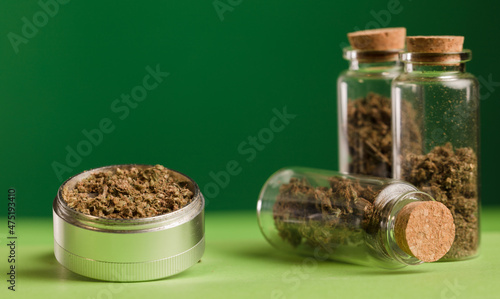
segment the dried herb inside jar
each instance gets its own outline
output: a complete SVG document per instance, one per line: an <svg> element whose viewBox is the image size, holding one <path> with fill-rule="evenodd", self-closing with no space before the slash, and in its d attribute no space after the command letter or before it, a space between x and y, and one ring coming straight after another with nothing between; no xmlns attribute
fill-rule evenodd
<svg viewBox="0 0 500 299"><path fill-rule="evenodd" d="M74 188L70 189L66 187L63 190L63 197L69 207L79 212L97 217L127 219L157 216L178 210L189 204L193 198L193 193L188 187L188 181L183 181L172 175L168 169L160 165L141 169L133 167L129 169L117 168L113 170L98 172L78 182Z"/></svg>
<svg viewBox="0 0 500 299"><path fill-rule="evenodd" d="M340 246L361 246L364 242L364 230L367 229L373 212L373 203L378 193L370 187L362 187L359 183L344 179L333 177L329 179L330 187L314 187L305 179L300 180L295 178L291 179L289 183L281 185L273 211L273 218L280 237L296 248L302 243L314 248L319 248L331 252ZM352 225L357 222L363 218L361 225L356 228Z"/></svg>
<svg viewBox="0 0 500 299"><path fill-rule="evenodd" d="M361 98L349 101L347 111L348 127L347 131L350 157L349 168L349 173L371 175L381 177L392 177L392 137L391 124L392 120L391 105L391 99L376 93L370 92L365 98ZM406 129L401 139L408 145L407 149L416 152L421 152L421 135L418 129L418 125L415 111L412 105L405 101L401 107L407 117L401 120Z"/></svg>
<svg viewBox="0 0 500 299"><path fill-rule="evenodd" d="M402 167L403 179L413 184L421 190L430 194L438 201L446 205L452 213L455 224L455 240L449 252L445 255L444 259L453 259L475 255L479 244L478 193L478 161L476 153L469 147L454 149L450 142L442 146L437 146L426 155L418 154L406 154Z"/></svg>
<svg viewBox="0 0 500 299"><path fill-rule="evenodd" d="M349 101L347 111L347 123L348 127L347 131L350 157L349 172L353 173L371 175L382 177L392 177L392 146L391 123L391 99L375 93L368 93L366 97Z"/></svg>

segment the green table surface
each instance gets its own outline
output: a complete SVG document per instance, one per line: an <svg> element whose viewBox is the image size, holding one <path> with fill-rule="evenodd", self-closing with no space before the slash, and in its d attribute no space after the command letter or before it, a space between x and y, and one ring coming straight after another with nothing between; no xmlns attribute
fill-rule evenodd
<svg viewBox="0 0 500 299"><path fill-rule="evenodd" d="M0 230L3 245L0 250L0 298L214 298L309 298L313 297L330 298L500 298L500 209L485 209L482 214L482 228L481 253L479 257L468 261L425 264L391 271L361 266L332 262L307 263L311 259L281 253L270 246L259 232L255 213L245 212L217 213L206 213L206 250L201 262L176 276L156 281L131 283L115 283L96 281L74 274L58 264L53 255L52 219L17 219L17 283L15 292L7 290L7 220L1 220L5 225Z"/></svg>

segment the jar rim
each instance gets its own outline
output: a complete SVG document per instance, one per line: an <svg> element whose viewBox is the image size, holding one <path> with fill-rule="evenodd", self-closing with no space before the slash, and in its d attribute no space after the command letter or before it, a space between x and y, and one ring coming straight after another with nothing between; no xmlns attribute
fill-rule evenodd
<svg viewBox="0 0 500 299"><path fill-rule="evenodd" d="M198 186L195 181L188 176L177 171L167 168L174 176L184 179L188 182L189 188L193 193L193 199L189 204L179 210L151 217L137 218L130 219L108 218L95 216L83 213L69 207L63 197L62 191L64 187L75 184L79 181L95 173L120 168L124 169L153 167L153 165L141 164L121 164L117 165L112 165L91 169L77 174L71 177L61 184L53 203L53 209L55 213L65 221L80 227L96 230L109 231L120 233L141 232L159 229L163 229L183 223L195 218L204 207L204 199Z"/></svg>
<svg viewBox="0 0 500 299"><path fill-rule="evenodd" d="M354 49L350 46L343 48L343 58L350 61L353 60L372 61L376 62L385 61L396 61L399 59L398 54L404 51L403 49L381 50L364 50Z"/></svg>
<svg viewBox="0 0 500 299"><path fill-rule="evenodd" d="M468 49L464 49L463 51L459 52L436 53L426 52L411 52L407 51L399 53L399 60L404 63L427 64L440 64L438 65L447 64L451 64L464 63L470 61L472 58L472 52Z"/></svg>

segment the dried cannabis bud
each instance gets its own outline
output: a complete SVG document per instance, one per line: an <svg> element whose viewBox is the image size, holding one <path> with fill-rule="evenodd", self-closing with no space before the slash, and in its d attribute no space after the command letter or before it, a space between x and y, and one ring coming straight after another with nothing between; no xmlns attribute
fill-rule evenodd
<svg viewBox="0 0 500 299"><path fill-rule="evenodd" d="M98 172L77 183L74 189L63 188L63 197L69 207L84 214L107 218L116 218L125 219L151 217L164 214L178 210L189 204L193 198L193 192L188 189L187 181L181 181L171 175L169 170L159 164L155 166L143 169L139 169L134 167L129 170L118 168L114 171Z"/></svg>
<svg viewBox="0 0 500 299"><path fill-rule="evenodd" d="M365 98L361 98L349 101L347 110L348 128L348 141L351 160L349 167L349 172L384 177L392 177L392 146L391 123L391 99L375 93L369 93Z"/></svg>
<svg viewBox="0 0 500 299"><path fill-rule="evenodd" d="M369 221L373 212L373 203L378 193L370 187L363 188L359 183L354 183L346 179L331 177L330 182L330 188L324 187L312 187L306 179L301 180L294 178L287 184L282 185L276 202L273 208L273 214L275 225L281 238L296 247L303 242L309 246L330 252L339 246L345 245L354 246L361 245L364 241L364 229L369 225ZM352 225L361 221L361 228Z"/></svg>
<svg viewBox="0 0 500 299"><path fill-rule="evenodd" d="M382 177L392 177L392 139L391 124L392 120L391 105L391 99L375 93L368 93L366 98L361 98L349 101L347 110L348 128L348 138L349 152L351 159L349 166L349 173L370 175ZM402 114L406 116L402 121L402 126L406 128L403 134L402 141L409 146L406 147L409 151L421 153L421 137L415 111L412 105L406 101L401 101Z"/></svg>
<svg viewBox="0 0 500 299"><path fill-rule="evenodd" d="M450 142L443 146L438 146L426 155L408 154L405 157L402 170L404 179L413 184L421 190L430 194L438 201L446 205L453 215L456 231L455 239L451 249L444 258L454 259L474 255L477 251L479 239L478 232L479 221L478 216L478 208L477 156L471 148L464 147L454 150Z"/></svg>

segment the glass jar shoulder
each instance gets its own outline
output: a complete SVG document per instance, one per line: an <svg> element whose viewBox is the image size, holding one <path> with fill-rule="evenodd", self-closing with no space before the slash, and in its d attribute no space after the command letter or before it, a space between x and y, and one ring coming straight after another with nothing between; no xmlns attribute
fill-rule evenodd
<svg viewBox="0 0 500 299"><path fill-rule="evenodd" d="M404 83L420 83L425 84L425 83L448 82L458 82L462 85L477 85L478 82L475 76L470 73L452 72L406 72L397 76L394 80L394 84L396 85Z"/></svg>
<svg viewBox="0 0 500 299"><path fill-rule="evenodd" d="M382 69L369 69L347 70L343 71L339 76L338 81L345 82L349 81L362 80L392 80L397 77L401 74L401 68L384 68Z"/></svg>

